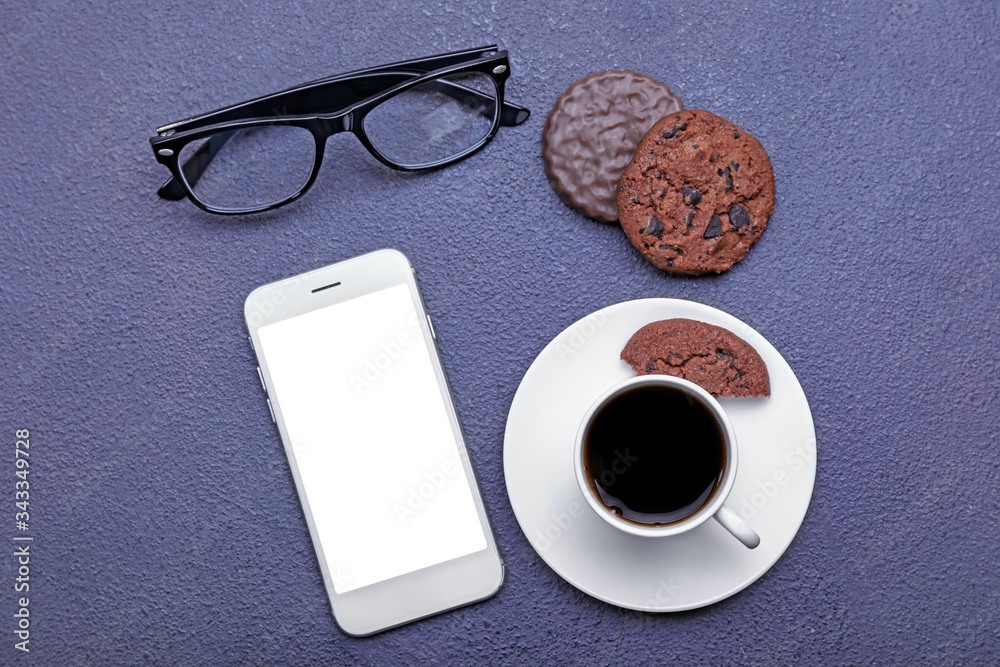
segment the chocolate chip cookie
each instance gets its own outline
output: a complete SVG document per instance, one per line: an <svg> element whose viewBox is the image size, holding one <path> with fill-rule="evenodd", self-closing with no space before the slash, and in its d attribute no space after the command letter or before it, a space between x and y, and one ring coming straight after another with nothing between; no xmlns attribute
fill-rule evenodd
<svg viewBox="0 0 1000 667"><path fill-rule="evenodd" d="M722 273L741 260L764 232L775 202L774 178L769 158L758 140L732 123L706 111L688 110L671 114L659 120L639 142L635 155L622 174L617 189L617 206L622 227L633 244L652 263L665 271L684 274Z"/></svg>
<svg viewBox="0 0 1000 667"><path fill-rule="evenodd" d="M542 137L543 155L546 174L552 187L564 202L588 216L604 222L618 221L615 193L619 177L633 155L637 144L655 122L666 115L683 109L682 103L667 87L649 77L626 71L609 71L591 75L573 84L557 101L547 118Z"/></svg>
<svg viewBox="0 0 1000 667"><path fill-rule="evenodd" d="M639 375L662 374L684 378L699 385L714 396L745 397L770 396L769 376L765 363L753 347L727 329L694 320L678 318L650 323L637 331L622 350L621 356Z"/></svg>

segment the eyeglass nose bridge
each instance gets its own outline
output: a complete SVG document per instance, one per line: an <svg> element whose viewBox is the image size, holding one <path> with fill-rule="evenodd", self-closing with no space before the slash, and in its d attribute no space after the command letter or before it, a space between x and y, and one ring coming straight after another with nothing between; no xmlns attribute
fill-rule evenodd
<svg viewBox="0 0 1000 667"><path fill-rule="evenodd" d="M352 109L344 112L339 112L320 118L320 125L324 134L324 140L329 138L331 135L343 132L353 132L354 128L354 114Z"/></svg>

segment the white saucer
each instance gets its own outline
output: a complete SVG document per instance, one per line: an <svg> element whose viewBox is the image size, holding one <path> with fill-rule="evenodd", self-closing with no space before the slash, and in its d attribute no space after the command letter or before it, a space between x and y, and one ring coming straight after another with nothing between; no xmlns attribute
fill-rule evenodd
<svg viewBox="0 0 1000 667"><path fill-rule="evenodd" d="M622 607L647 611L681 611L709 605L739 592L763 575L787 549L801 524L811 499L816 469L815 431L808 402L791 368L774 347L750 327L725 312L697 303L673 299L644 299L614 305L587 316L566 329L544 348L525 374L513 400L506 427L504 450L505 479L513 510L526 537L545 562L569 583L597 598ZM727 505L747 520L761 538L760 546L750 551L712 520L682 535L662 538L633 536L614 528L595 514L587 504L576 482L572 457L576 432L587 408L607 389L635 373L618 355L634 332L649 322L676 317L700 320L731 330L755 348L768 365L772 396L761 399L720 398L735 428L739 450L739 470Z"/></svg>

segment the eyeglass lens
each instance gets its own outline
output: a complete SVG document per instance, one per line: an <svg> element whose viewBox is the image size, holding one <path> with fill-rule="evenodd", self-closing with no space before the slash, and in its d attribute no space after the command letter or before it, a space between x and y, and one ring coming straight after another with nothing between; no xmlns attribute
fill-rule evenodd
<svg viewBox="0 0 1000 667"><path fill-rule="evenodd" d="M316 145L312 132L304 128L287 125L263 125L222 132L188 144L180 151L179 160L183 168L200 160L211 160L195 183L185 172L186 180L193 193L203 203L214 208L236 210L254 207L264 207L290 198L303 187L311 175L315 159Z"/></svg>
<svg viewBox="0 0 1000 667"><path fill-rule="evenodd" d="M269 206L295 196L308 180L313 170L316 148L312 133L303 127L276 124L229 130L189 143L180 151L179 160L187 183L198 200L212 208L236 210ZM488 137L496 119L498 91L492 78L478 71L449 75L420 84L396 94L369 111L364 120L364 130L375 149L391 162L404 167L421 167L445 161L479 145ZM200 162L204 170L198 178L189 176L199 171L190 167Z"/></svg>
<svg viewBox="0 0 1000 667"><path fill-rule="evenodd" d="M402 166L413 167L441 162L457 155L481 143L489 134L493 126L496 112L497 89L493 80L482 72L452 74L408 89L386 100L368 113L364 122L365 133L376 149L390 161Z"/></svg>

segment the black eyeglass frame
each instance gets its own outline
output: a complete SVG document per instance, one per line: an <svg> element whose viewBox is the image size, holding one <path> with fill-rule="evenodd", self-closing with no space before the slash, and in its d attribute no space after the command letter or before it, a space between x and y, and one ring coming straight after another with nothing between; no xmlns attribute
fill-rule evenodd
<svg viewBox="0 0 1000 667"><path fill-rule="evenodd" d="M332 134L351 131L373 156L388 167L402 171L416 171L440 168L464 159L481 149L494 138L500 126L517 126L529 117L529 109L504 101L504 84L510 73L508 53L494 45L358 70L306 83L281 91L159 127L150 142L157 161L169 168L173 176L157 191L162 198L174 200L187 196L196 206L211 213L233 215L267 211L287 204L301 197L314 183L322 163L326 141ZM383 102L408 89L449 75L481 72L493 80L497 94L490 131L478 142L457 154L440 160L414 165L399 164L379 151L369 138L364 128L364 119L369 112ZM266 125L289 125L307 129L315 139L315 155L311 173L299 190L286 198L264 205L236 209L216 207L199 200L188 180L194 172L194 183L226 139L214 147L207 141L189 162L182 166L178 158L187 143L228 131ZM476 91L454 84L448 84L466 94L482 95Z"/></svg>

